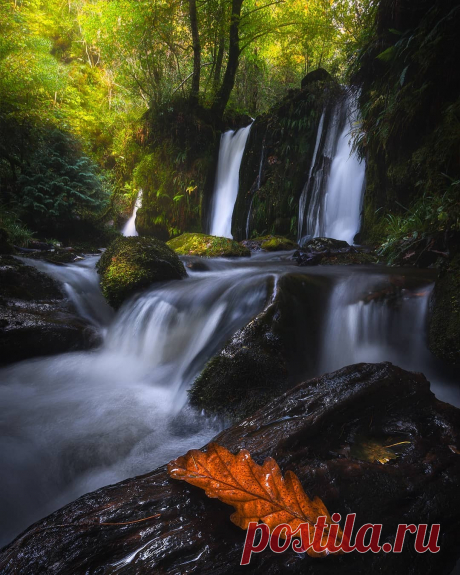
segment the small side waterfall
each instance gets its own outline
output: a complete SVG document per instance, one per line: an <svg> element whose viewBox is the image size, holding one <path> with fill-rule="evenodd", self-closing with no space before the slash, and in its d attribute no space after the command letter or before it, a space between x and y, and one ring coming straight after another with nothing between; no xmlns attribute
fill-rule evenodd
<svg viewBox="0 0 460 575"><path fill-rule="evenodd" d="M246 223L246 239L249 239L250 223L250 218L251 216L253 203L255 196L261 185L262 173L264 159L265 145L265 137L262 144L261 157L259 166L259 170L256 184L256 188L252 196L248 212Z"/></svg>
<svg viewBox="0 0 460 575"><path fill-rule="evenodd" d="M300 199L299 208L298 240L307 235L313 237L323 236L344 240L351 243L360 226L360 215L365 176L365 162L359 160L356 153L352 150L350 131L357 118L355 98L349 97L335 106L324 135L324 113L319 124L316 146L308 179Z"/></svg>
<svg viewBox="0 0 460 575"><path fill-rule="evenodd" d="M231 130L224 133L221 137L216 179L214 189L211 212L211 216L210 235L232 238L231 229L233 211L238 192L239 178L239 171L245 147L252 124L240 129L236 132Z"/></svg>
<svg viewBox="0 0 460 575"><path fill-rule="evenodd" d="M142 207L142 190L140 190L138 194L132 215L127 222L122 231L123 236L127 237L130 236L138 236L138 233L136 229L135 222L138 209Z"/></svg>
<svg viewBox="0 0 460 575"><path fill-rule="evenodd" d="M314 166L315 166L317 154L323 131L325 112L323 109L319 124L318 129L312 161L307 181L302 191L299 202L298 232L298 239L300 240L303 236L303 222L307 199L307 194Z"/></svg>

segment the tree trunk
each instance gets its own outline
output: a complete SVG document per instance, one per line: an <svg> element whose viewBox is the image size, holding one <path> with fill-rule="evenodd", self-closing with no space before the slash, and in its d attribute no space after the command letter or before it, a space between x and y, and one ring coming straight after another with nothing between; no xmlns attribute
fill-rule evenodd
<svg viewBox="0 0 460 575"><path fill-rule="evenodd" d="M194 54L192 82L190 96L190 101L193 106L198 104L200 82L201 62L201 48L198 27L198 22L196 4L196 0L189 0L189 12Z"/></svg>
<svg viewBox="0 0 460 575"><path fill-rule="evenodd" d="M218 90L221 74L223 60L225 47L225 40L223 36L220 38L219 45L215 65L213 81L213 90L215 94Z"/></svg>
<svg viewBox="0 0 460 575"><path fill-rule="evenodd" d="M215 98L212 108L212 112L219 121L222 117L229 98L232 90L234 86L236 74L238 68L240 52L239 39L239 28L241 11L242 5L244 0L232 0L232 11L229 35L229 53L227 65L223 80L220 88Z"/></svg>

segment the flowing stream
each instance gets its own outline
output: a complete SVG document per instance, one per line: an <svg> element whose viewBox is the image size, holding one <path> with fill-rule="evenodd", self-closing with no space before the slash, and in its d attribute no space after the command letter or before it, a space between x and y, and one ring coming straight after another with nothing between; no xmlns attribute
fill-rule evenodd
<svg viewBox="0 0 460 575"><path fill-rule="evenodd" d="M317 134L316 143L308 178L299 200L298 239L301 243L304 237L328 237L346 241L351 244L360 226L360 216L365 178L365 162L359 160L357 154L352 150L351 131L357 117L355 98L349 97L338 102L330 113L327 129L324 129L325 119L325 111L321 116Z"/></svg>
<svg viewBox="0 0 460 575"><path fill-rule="evenodd" d="M317 287L318 299L327 285L329 305L325 309L320 322L320 351L314 374L299 375L299 380L357 361L391 361L403 367L414 368L432 377L434 391L441 399L460 405L460 393L426 349L424 329L428 299L434 278L432 270L424 270L371 267L336 267L296 268L288 253L254 255L249 259L208 261L209 272L190 272L186 279L156 286L132 299L113 317L98 291L94 257L65 267L39 262L34 264L66 284L75 306L105 333L104 344L96 350L23 361L0 370L0 458L0 544L6 543L30 524L80 495L131 476L147 472L192 448L200 447L212 438L226 423L195 412L187 406L187 391L205 364L235 331L244 325L267 305L278 279L287 273L294 273ZM304 319L304 354L311 353L306 339L312 327L310 317Z"/></svg>
<svg viewBox="0 0 460 575"><path fill-rule="evenodd" d="M133 236L138 236L138 233L136 229L135 223L138 209L142 207L142 190L140 190L136 199L136 200L132 215L126 223L121 233L126 237Z"/></svg>
<svg viewBox="0 0 460 575"><path fill-rule="evenodd" d="M240 129L236 132L231 130L222 134L219 151L217 171L215 184L212 201L210 235L232 238L231 230L233 210L238 195L239 173L242 159L245 147L250 131L252 124Z"/></svg>

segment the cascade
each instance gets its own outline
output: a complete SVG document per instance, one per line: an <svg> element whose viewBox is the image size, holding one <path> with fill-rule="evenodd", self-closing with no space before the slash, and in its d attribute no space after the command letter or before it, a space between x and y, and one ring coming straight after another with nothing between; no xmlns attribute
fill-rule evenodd
<svg viewBox="0 0 460 575"><path fill-rule="evenodd" d="M357 118L356 105L353 97L348 97L334 106L324 135L324 113L321 117L314 154L307 181L299 202L299 213L298 236L300 242L304 236L313 237L329 237L346 241L351 244L360 227L360 215L365 177L365 162L360 160L352 147L350 131Z"/></svg>
<svg viewBox="0 0 460 575"><path fill-rule="evenodd" d="M217 169L211 209L210 228L210 235L232 238L231 228L233 211L238 193L239 177L239 171L245 147L250 131L252 124L242 128L235 132L231 130L222 134L220 144Z"/></svg>
<svg viewBox="0 0 460 575"><path fill-rule="evenodd" d="M136 199L136 200L132 215L127 222L124 227L122 231L123 236L127 237L132 236L139 236L135 225L136 217L138 209L142 207L142 190L140 190Z"/></svg>

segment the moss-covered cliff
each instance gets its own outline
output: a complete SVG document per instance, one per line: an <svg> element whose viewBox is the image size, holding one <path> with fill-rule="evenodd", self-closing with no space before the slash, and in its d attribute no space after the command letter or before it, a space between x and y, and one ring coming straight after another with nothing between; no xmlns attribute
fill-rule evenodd
<svg viewBox="0 0 460 575"><path fill-rule="evenodd" d="M460 52L460 6L456 0L381 0L378 6L374 33L371 40L361 52L355 63L354 80L361 89L360 106L362 118L362 128L358 144L360 152L367 159L367 188L365 196L362 236L365 241L379 241L393 235L432 233L437 230L444 231L458 224L459 207L452 213L455 202L445 195L452 183L460 180L460 70L457 57Z"/></svg>
<svg viewBox="0 0 460 575"><path fill-rule="evenodd" d="M270 234L276 234L296 238L297 228L298 202L310 168L321 113L341 93L341 89L325 70L316 70L305 77L300 90L293 90L278 104L254 121L241 164L239 191L233 215L232 234L238 240Z"/></svg>
<svg viewBox="0 0 460 575"><path fill-rule="evenodd" d="M136 227L141 235L153 236L165 241L184 232L197 232L206 231L207 214L213 189L218 156L220 138L222 131L239 128L250 121L249 117L228 112L222 121L217 121L210 111L197 105L192 107L187 99L178 98L159 110L151 110L146 114L144 128L147 152L134 170L133 183L135 188L143 190L143 203L137 214Z"/></svg>

